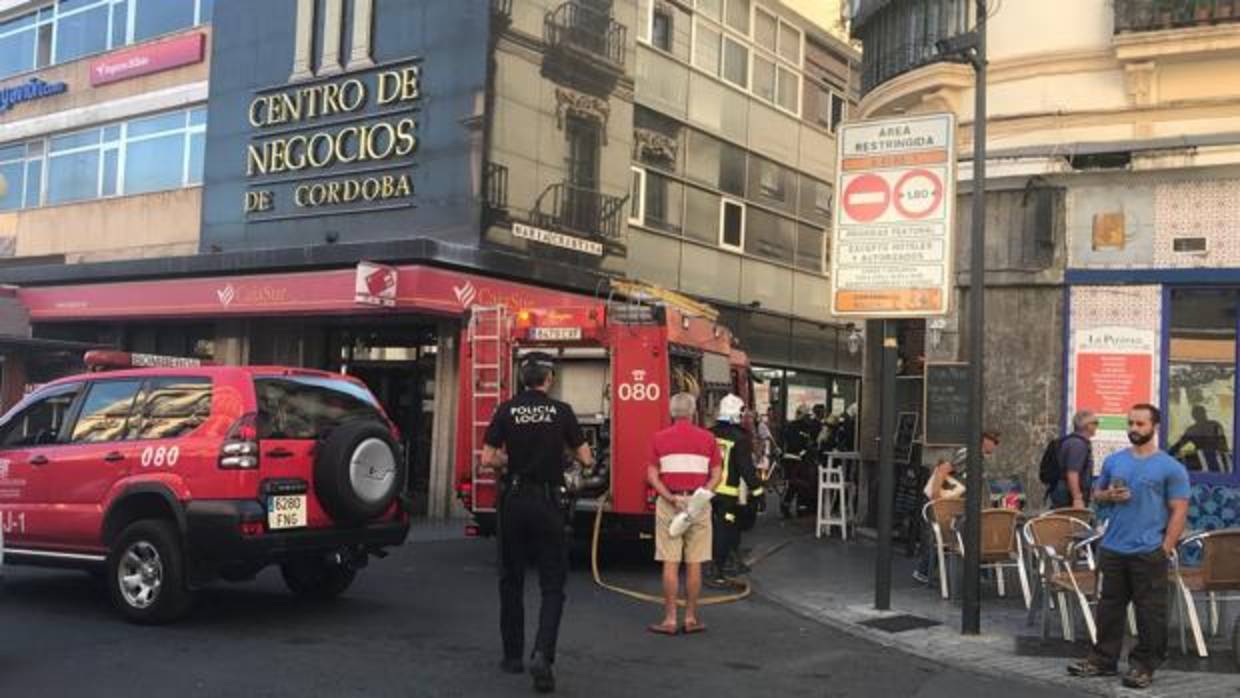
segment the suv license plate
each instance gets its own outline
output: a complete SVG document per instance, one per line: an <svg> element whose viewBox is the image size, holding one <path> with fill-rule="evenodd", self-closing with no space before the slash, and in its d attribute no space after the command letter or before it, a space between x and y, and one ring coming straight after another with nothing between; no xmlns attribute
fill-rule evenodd
<svg viewBox="0 0 1240 698"><path fill-rule="evenodd" d="M282 495L269 497L268 506L268 525L270 529L285 529L303 527L307 526L307 495Z"/></svg>

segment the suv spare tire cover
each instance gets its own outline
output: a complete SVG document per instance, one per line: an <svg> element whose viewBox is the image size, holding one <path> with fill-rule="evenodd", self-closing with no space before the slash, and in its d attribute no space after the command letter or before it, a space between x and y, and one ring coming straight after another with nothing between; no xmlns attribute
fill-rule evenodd
<svg viewBox="0 0 1240 698"><path fill-rule="evenodd" d="M324 510L338 522L361 523L384 514L398 495L405 480L405 464L399 456L400 450L386 425L370 420L357 420L344 423L329 432L317 450L314 473L315 491Z"/></svg>

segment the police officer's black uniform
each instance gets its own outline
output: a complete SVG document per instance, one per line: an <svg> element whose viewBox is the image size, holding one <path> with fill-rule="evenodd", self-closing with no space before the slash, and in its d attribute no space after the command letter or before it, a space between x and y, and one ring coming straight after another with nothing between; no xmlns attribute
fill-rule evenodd
<svg viewBox="0 0 1240 698"><path fill-rule="evenodd" d="M516 397L499 405L485 435L485 443L493 448L506 448L508 460L499 507L501 630L506 667L519 667L524 653L524 621L523 588L527 561L533 559L538 567L542 599L535 649L535 663L543 657L548 664L554 662L558 632L564 601L564 589L568 563L564 513L560 505L566 448L576 451L586 440L570 405L552 399L539 389L526 389ZM526 360L540 361L550 369L550 357Z"/></svg>

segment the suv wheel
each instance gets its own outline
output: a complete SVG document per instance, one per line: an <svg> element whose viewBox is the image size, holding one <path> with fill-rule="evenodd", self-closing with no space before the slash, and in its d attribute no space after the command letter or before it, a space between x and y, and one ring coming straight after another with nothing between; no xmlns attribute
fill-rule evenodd
<svg viewBox="0 0 1240 698"><path fill-rule="evenodd" d="M193 596L187 588L182 551L177 532L173 524L163 520L142 520L129 525L119 536L108 557L106 570L107 580L114 604L131 621L142 624L155 624L171 622L187 613L192 604Z"/></svg>
<svg viewBox="0 0 1240 698"><path fill-rule="evenodd" d="M322 600L329 600L338 596L348 589L356 575L356 570L348 565L315 558L309 558L289 562L281 565L282 576L289 590L300 597Z"/></svg>
<svg viewBox="0 0 1240 698"><path fill-rule="evenodd" d="M379 422L360 420L345 423L330 432L318 450L314 472L315 491L322 505L335 521L358 525L380 516L392 505L405 481L405 464L388 428Z"/></svg>

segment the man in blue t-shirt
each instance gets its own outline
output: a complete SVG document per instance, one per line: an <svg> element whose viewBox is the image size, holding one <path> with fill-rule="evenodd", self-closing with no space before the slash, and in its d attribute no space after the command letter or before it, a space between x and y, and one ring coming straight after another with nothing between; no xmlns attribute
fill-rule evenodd
<svg viewBox="0 0 1240 698"><path fill-rule="evenodd" d="M1128 416L1128 436L1132 447L1108 457L1095 487L1094 501L1111 505L1111 515L1101 546L1100 572L1103 586L1097 612L1097 641L1087 659L1069 667L1069 673L1078 677L1115 676L1130 602L1136 608L1138 643L1129 654L1129 671L1122 680L1128 688L1148 688L1152 683L1153 675L1167 655L1167 610L1168 560L1172 556L1185 525L1190 493L1189 478L1183 465L1158 448L1154 440L1161 418L1160 410L1149 404L1133 406Z"/></svg>

